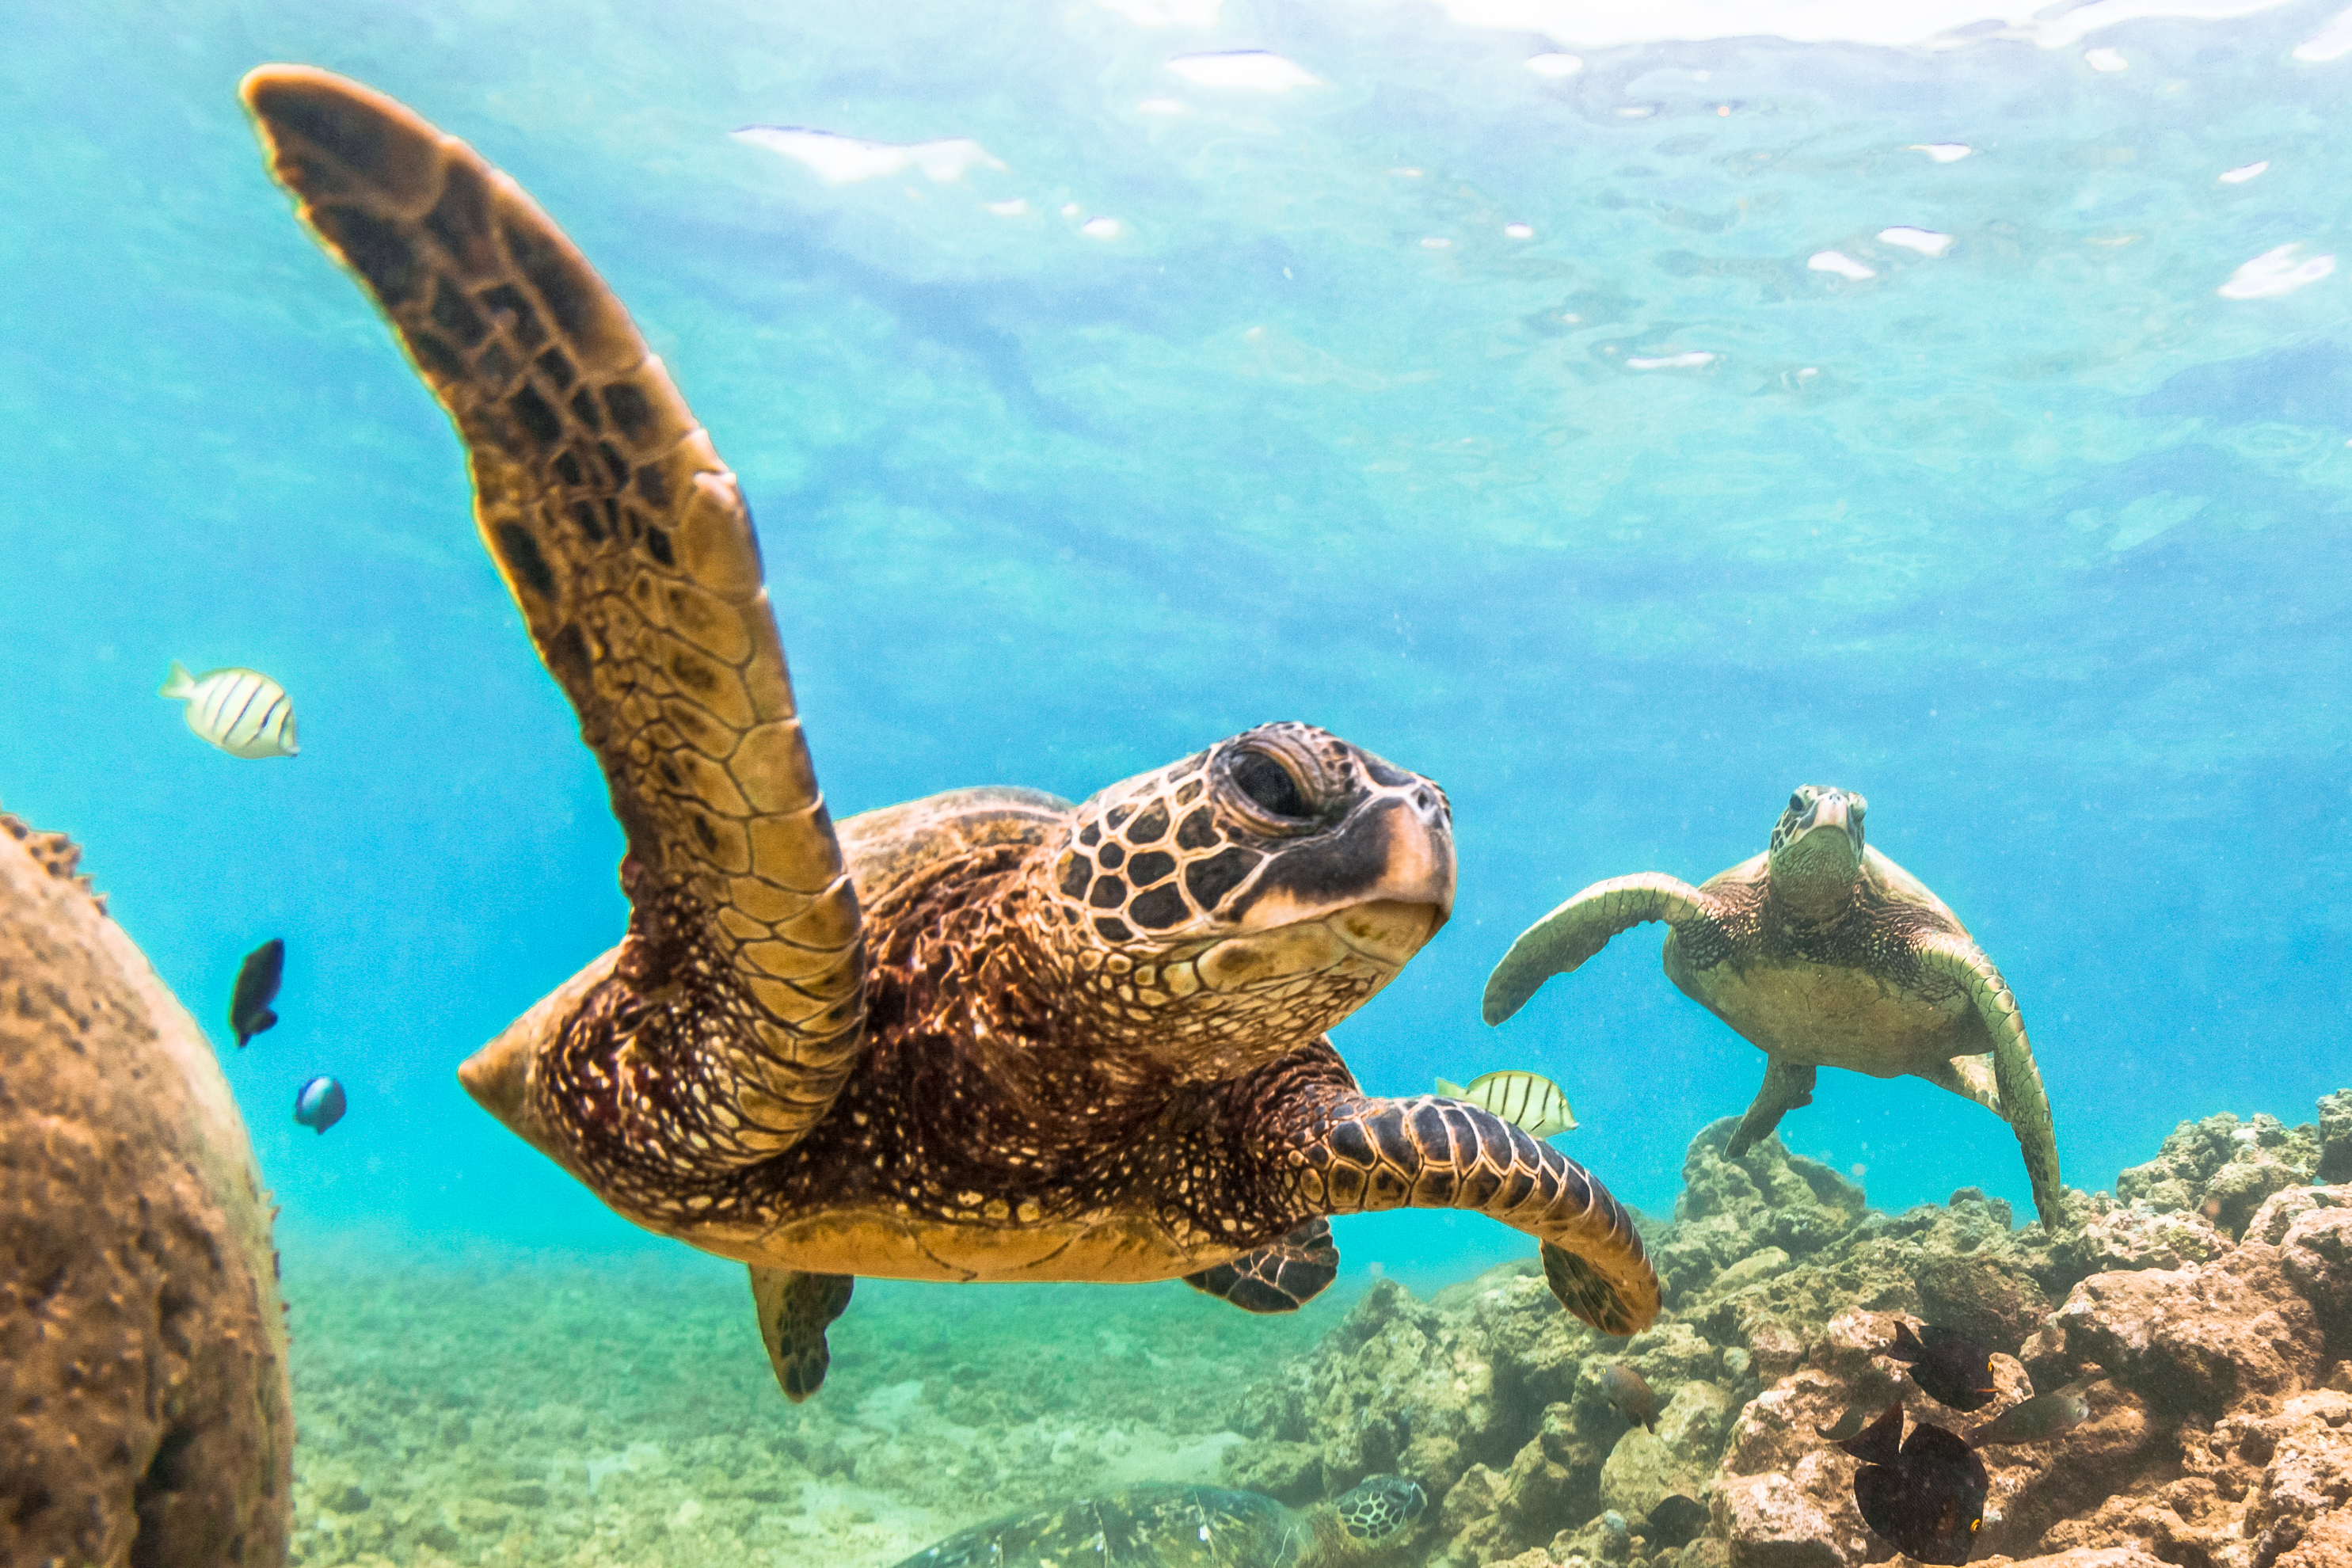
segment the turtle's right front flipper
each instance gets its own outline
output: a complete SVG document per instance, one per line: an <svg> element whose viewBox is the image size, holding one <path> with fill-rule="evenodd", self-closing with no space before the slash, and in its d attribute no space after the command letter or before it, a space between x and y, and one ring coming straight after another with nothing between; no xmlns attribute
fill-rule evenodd
<svg viewBox="0 0 2352 1568"><path fill-rule="evenodd" d="M241 85L278 180L299 199L300 216L380 307L467 447L479 531L604 771L629 847L623 878L634 909L628 942L582 975L564 1017L541 1009L467 1067L467 1088L634 1218L647 1216L625 1194L675 1186L677 1175L720 1176L790 1146L825 1113L854 1064L861 1032L863 963L858 908L803 742L749 517L735 480L614 296L558 228L509 178L395 101L344 79L304 67L268 66Z"/></svg>
<svg viewBox="0 0 2352 1568"><path fill-rule="evenodd" d="M1318 1213L1338 1215L1417 1206L1477 1211L1540 1239L1547 1280L1565 1308L1607 1335L1632 1335L1649 1326L1661 1309L1660 1285L1626 1209L1580 1164L1498 1117L1464 1101L1429 1098L1386 1100L1344 1092L1304 1096L1294 1103L1300 1119L1282 1141L1298 1158L1286 1167L1298 1199Z"/></svg>
<svg viewBox="0 0 2352 1568"><path fill-rule="evenodd" d="M1483 997L1483 1017L1488 1025L1498 1025L1512 1016L1549 977L1575 970L1602 949L1617 934L1639 923L1660 920L1675 926L1709 913L1706 893L1678 879L1658 873L1643 873L1605 880L1586 888L1524 931L1490 974Z"/></svg>

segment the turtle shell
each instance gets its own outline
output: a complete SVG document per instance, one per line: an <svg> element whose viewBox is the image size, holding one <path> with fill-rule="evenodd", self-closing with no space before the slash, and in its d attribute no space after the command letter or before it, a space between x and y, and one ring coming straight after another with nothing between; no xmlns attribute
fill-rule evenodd
<svg viewBox="0 0 2352 1568"><path fill-rule="evenodd" d="M1072 805L1045 792L1013 786L986 786L956 790L861 814L838 824L836 833L862 907L868 914L889 904L899 891L920 880L926 871L977 850L1001 846L1027 847L1038 843L1066 821Z"/></svg>
<svg viewBox="0 0 2352 1568"><path fill-rule="evenodd" d="M1304 1517L1271 1499L1255 1493L1192 1486L1146 1485L992 1521L966 1530L904 1560L897 1568L1301 1568L1312 1561L1315 1533Z"/></svg>

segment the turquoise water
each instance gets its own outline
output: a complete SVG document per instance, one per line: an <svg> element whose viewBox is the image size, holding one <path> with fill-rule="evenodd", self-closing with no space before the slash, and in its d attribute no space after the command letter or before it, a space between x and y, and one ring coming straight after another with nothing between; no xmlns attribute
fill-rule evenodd
<svg viewBox="0 0 2352 1568"><path fill-rule="evenodd" d="M2179 1120L2225 1109L2297 1120L2346 1077L2352 758L2341 699L2352 649L2352 75L2329 3L2032 27L1874 12L1868 34L1626 41L1571 7L1513 17L1417 5L1227 5L1192 26L1146 5L892 7L403 5L204 3L113 11L37 3L11 17L0 176L0 416L10 617L0 652L0 805L77 837L118 918L219 1038L297 1259L331 1248L672 1250L624 1225L464 1099L455 1064L620 933L616 831L594 767L471 531L458 445L380 325L268 184L233 89L266 59L320 63L397 95L511 172L604 271L744 481L822 779L837 816L964 784L1021 783L1076 797L1267 718L1307 719L1443 782L1454 805L1463 889L1452 925L1336 1038L1369 1089L1397 1094L1506 1066L1558 1078L1583 1123L1560 1142L1633 1205L1667 1208L1692 1132L1754 1094L1761 1058L1658 973L1654 928L1630 935L1499 1032L1475 1016L1483 976L1520 927L1591 879L1651 868L1696 880L1759 850L1791 785L1835 783L1870 795L1872 840L1942 894L2008 974L2033 1033L2072 1184L2105 1187ZM1923 1085L1832 1075L1782 1133L1897 1207L1972 1184L2028 1207L2015 1142L1994 1119ZM269 671L300 710L301 757L247 763L200 745L153 691L170 658ZM1393 1215L1341 1225L1349 1267L1442 1281L1524 1248L1484 1221ZM729 132L764 123L895 143L970 137L990 160L943 181L915 168L845 184ZM268 935L289 942L281 1026L238 1054L224 1023L238 956ZM1192 80L1173 57L1268 49L1316 79L1278 93ZM296 1086L324 1071L349 1086L350 1119L322 1139L288 1119Z"/></svg>

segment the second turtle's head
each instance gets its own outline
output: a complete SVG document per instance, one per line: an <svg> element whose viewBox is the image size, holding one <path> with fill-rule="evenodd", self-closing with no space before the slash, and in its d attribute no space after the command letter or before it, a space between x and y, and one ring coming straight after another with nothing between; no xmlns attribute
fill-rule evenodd
<svg viewBox="0 0 2352 1568"><path fill-rule="evenodd" d="M1429 1502L1424 1489L1410 1479L1396 1475L1373 1475L1334 1500L1332 1506L1343 1533L1349 1542L1368 1546L1388 1541L1422 1516Z"/></svg>
<svg viewBox="0 0 2352 1568"><path fill-rule="evenodd" d="M1039 867L1052 948L1090 1020L1102 1033L1139 1045L1183 1079L1230 1078L1312 1040L1380 989L1449 917L1456 870L1447 800L1435 784L1309 725L1278 722L1255 728L1181 762L1111 786L1073 810L1067 833Z"/></svg>
<svg viewBox="0 0 2352 1568"><path fill-rule="evenodd" d="M1770 895L1799 918L1811 921L1829 918L1843 911L1852 902L1864 866L1865 799L1860 795L1829 786L1800 785L1773 829L1769 851Z"/></svg>

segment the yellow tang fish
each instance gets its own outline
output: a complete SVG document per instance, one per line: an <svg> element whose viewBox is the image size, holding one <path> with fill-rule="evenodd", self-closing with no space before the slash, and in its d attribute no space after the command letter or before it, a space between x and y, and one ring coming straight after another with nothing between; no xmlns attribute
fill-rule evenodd
<svg viewBox="0 0 2352 1568"><path fill-rule="evenodd" d="M1536 1138L1546 1138L1578 1126L1563 1092L1554 1081L1530 1071L1508 1070L1483 1074L1465 1088L1439 1078L1435 1087L1438 1094L1468 1101L1516 1124Z"/></svg>
<svg viewBox="0 0 2352 1568"><path fill-rule="evenodd" d="M187 726L200 738L232 755L248 760L298 755L295 714L289 699L278 683L257 671L232 666L193 678L183 664L175 659L158 695L184 702Z"/></svg>

